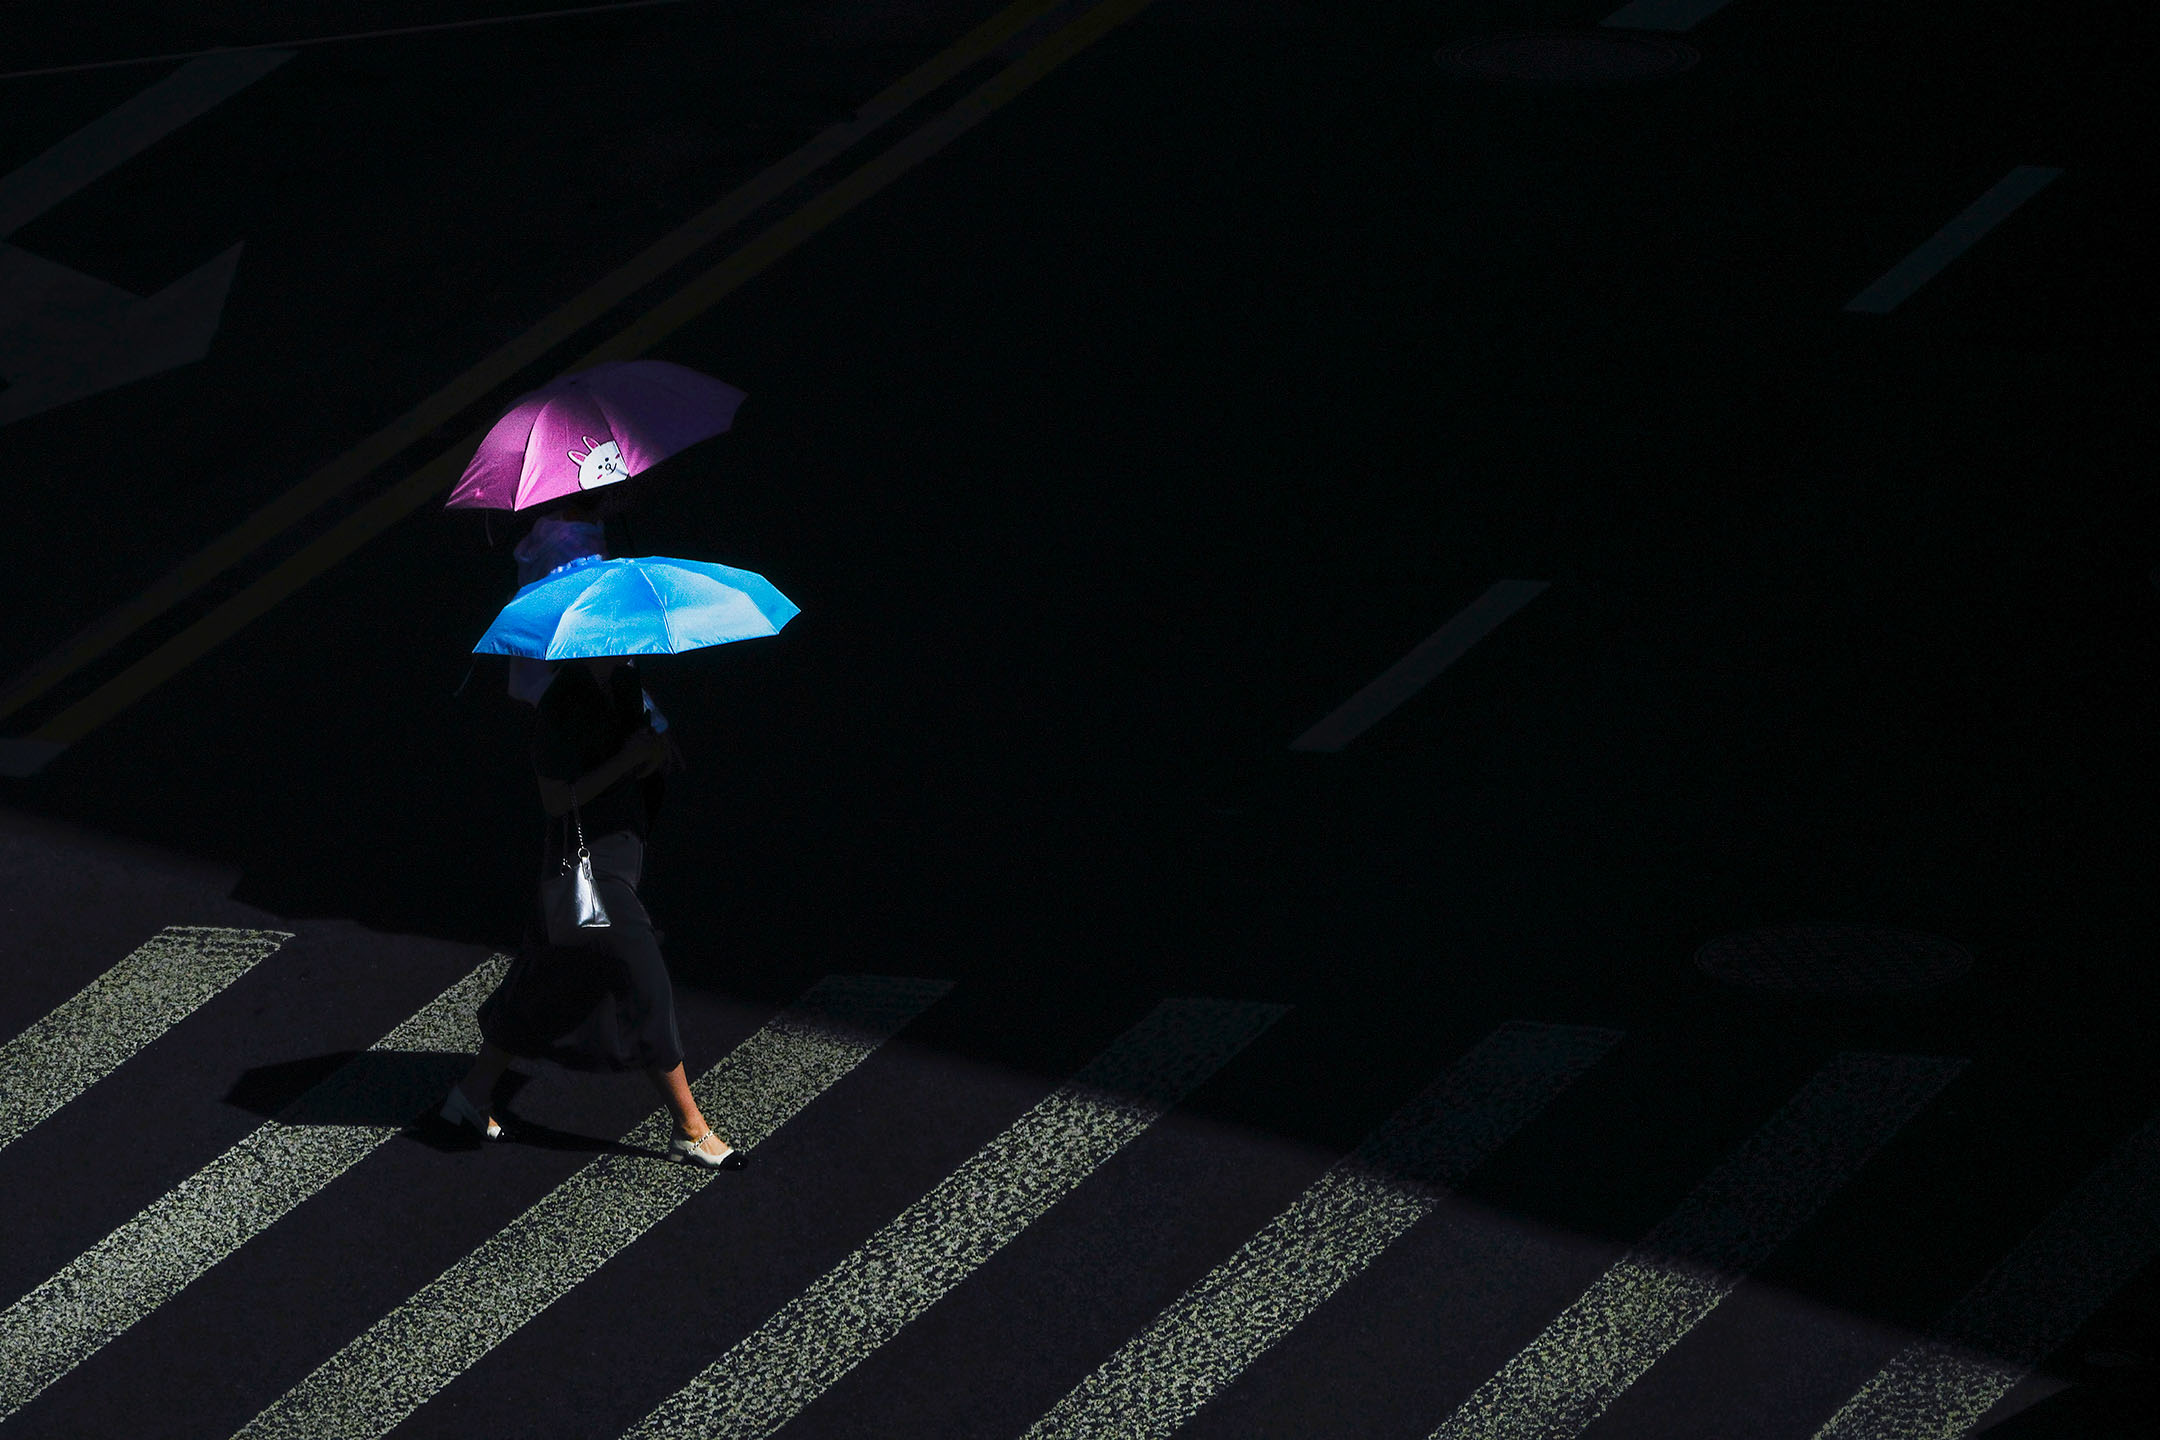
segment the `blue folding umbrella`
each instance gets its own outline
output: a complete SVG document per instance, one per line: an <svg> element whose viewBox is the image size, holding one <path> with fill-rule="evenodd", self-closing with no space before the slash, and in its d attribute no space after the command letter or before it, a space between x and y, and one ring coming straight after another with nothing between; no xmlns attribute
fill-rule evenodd
<svg viewBox="0 0 2160 1440"><path fill-rule="evenodd" d="M553 660L624 655L666 654L776 634L800 610L759 574L718 564L665 557L603 559L592 555L571 561L519 590L473 650Z"/></svg>

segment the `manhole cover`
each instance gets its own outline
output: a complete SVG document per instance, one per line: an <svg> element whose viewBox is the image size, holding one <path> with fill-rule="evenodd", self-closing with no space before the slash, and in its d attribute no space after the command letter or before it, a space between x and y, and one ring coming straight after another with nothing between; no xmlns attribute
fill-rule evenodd
<svg viewBox="0 0 2160 1440"><path fill-rule="evenodd" d="M2084 1356L2085 1363L2095 1367L2110 1369L2140 1368L2146 1364L2145 1357L2134 1352L2102 1349L2089 1352Z"/></svg>
<svg viewBox="0 0 2160 1440"><path fill-rule="evenodd" d="M1963 975L1971 966L1970 952L1942 937L1883 928L1829 924L1809 924L1759 929L1716 937L1702 946L1695 955L1696 966L1716 980L1756 989L1838 995L1907 992L1936 986Z"/></svg>
<svg viewBox="0 0 2160 1440"><path fill-rule="evenodd" d="M1664 36L1596 30L1512 33L1464 41L1438 52L1441 68L1469 78L1563 86L1586 86L1633 82L1678 73L1696 64L1701 53L1687 43Z"/></svg>

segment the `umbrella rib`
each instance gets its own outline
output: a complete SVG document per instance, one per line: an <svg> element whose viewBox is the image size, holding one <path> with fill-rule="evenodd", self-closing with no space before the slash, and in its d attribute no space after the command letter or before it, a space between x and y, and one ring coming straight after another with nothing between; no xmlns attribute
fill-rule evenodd
<svg viewBox="0 0 2160 1440"><path fill-rule="evenodd" d="M531 423L526 426L519 464L519 476L513 497L515 510L522 507L545 474L545 466L535 467L533 449L533 436L539 431L553 396L535 406L531 413Z"/></svg>
<svg viewBox="0 0 2160 1440"><path fill-rule="evenodd" d="M643 567L638 565L635 572L651 592L660 615L669 654L679 653L676 647L676 636L666 605L657 588Z"/></svg>

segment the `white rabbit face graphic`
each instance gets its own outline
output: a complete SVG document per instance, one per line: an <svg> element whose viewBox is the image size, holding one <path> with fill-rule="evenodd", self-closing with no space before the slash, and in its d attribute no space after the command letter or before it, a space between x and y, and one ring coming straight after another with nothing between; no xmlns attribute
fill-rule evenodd
<svg viewBox="0 0 2160 1440"><path fill-rule="evenodd" d="M578 482L581 490L588 490L626 479L628 475L619 445L614 439L597 443L593 437L583 436L585 451L572 450L565 453L579 468Z"/></svg>

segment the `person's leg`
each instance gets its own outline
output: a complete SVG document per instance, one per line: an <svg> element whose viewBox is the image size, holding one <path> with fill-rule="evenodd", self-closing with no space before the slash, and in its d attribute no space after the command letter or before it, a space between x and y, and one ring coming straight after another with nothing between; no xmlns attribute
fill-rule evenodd
<svg viewBox="0 0 2160 1440"><path fill-rule="evenodd" d="M647 1072L674 1116L677 1133L684 1139L707 1136L700 1148L715 1156L726 1154L732 1147L716 1133L707 1134L709 1129L688 1086L684 1065L679 1063L669 1070L653 1069Z"/></svg>
<svg viewBox="0 0 2160 1440"><path fill-rule="evenodd" d="M509 1053L491 1042L483 1041L474 1065L458 1087L476 1110L486 1112L494 1086L508 1068L512 1058Z"/></svg>
<svg viewBox="0 0 2160 1440"><path fill-rule="evenodd" d="M738 1168L743 1161L730 1144L706 1122L690 1090L681 1056L684 1052L674 1006L672 986L648 916L634 889L642 870L643 845L635 836L624 832L604 837L593 845L594 862L611 919L605 943L621 967L634 1003L630 1037L643 1055L655 1061L645 1071L673 1115L678 1146L695 1140L696 1155L683 1157L709 1165L728 1160L727 1168Z"/></svg>

